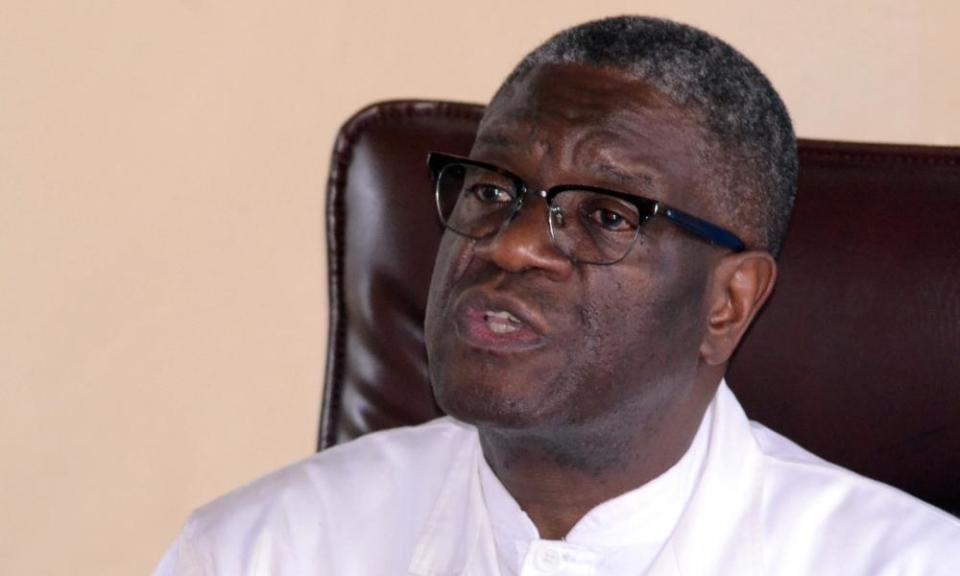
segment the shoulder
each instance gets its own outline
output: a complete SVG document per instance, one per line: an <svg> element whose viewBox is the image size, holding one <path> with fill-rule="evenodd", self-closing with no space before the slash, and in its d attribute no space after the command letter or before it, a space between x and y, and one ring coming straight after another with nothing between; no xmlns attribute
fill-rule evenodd
<svg viewBox="0 0 960 576"><path fill-rule="evenodd" d="M398 428L369 434L350 442L338 445L267 475L233 491L197 511L195 515L214 523L224 516L232 517L264 507L306 503L321 503L324 496L334 490L340 499L354 495L368 501L381 491L390 492L411 484L423 487L442 480L441 472L456 452L473 437L473 429L448 418L441 418L419 426Z"/></svg>
<svg viewBox="0 0 960 576"><path fill-rule="evenodd" d="M842 565L845 574L960 574L960 520L901 491L820 459L782 436L753 422L750 428L762 455L764 539L768 565L809 566L810 573L827 573Z"/></svg>
<svg viewBox="0 0 960 576"><path fill-rule="evenodd" d="M256 480L225 495L193 512L174 548L190 551L191 563L217 567L209 573L248 573L254 564L312 566L316 558L330 559L344 553L330 544L333 533L339 542L363 539L368 544L374 544L377 537L390 538L396 533L417 535L416 527L428 514L442 486L454 456L476 442L474 429L448 418L441 418L423 425L374 433L329 449Z"/></svg>

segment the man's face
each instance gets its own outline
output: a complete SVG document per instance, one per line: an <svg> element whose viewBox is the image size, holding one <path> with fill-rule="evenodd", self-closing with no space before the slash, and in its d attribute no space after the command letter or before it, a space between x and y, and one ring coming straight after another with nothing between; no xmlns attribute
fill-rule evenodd
<svg viewBox="0 0 960 576"><path fill-rule="evenodd" d="M447 413L467 422L507 429L553 429L569 427L622 425L635 428L650 424L688 393L699 365L699 348L705 331L705 289L716 250L656 217L647 223L627 257L613 265L574 264L550 242L545 201L531 194L516 219L493 238L475 241L447 232L441 243L432 280L426 318L426 335L432 382L438 403ZM524 179L534 191L566 183L597 186L656 199L706 219L723 222L710 201L706 171L699 162L705 155L701 129L695 116L677 107L645 83L615 71L577 66L546 66L536 69L496 99L487 110L470 157L503 167Z"/></svg>

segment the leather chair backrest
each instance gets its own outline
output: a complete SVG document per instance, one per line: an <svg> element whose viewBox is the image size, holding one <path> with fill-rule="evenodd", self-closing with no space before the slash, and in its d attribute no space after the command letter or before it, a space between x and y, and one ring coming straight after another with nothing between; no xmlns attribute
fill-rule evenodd
<svg viewBox="0 0 960 576"><path fill-rule="evenodd" d="M944 509L960 512L960 149L800 141L800 190L789 234L780 261L780 280L774 295L738 350L727 379L751 416L825 458L904 489ZM326 383L318 441L321 449L374 430L423 422L439 415L429 389L422 323L435 250L442 231L436 219L425 157L428 150L468 154L483 108L477 105L422 101L394 101L368 106L345 124L336 142L328 190L328 228L330 275L330 334Z"/></svg>

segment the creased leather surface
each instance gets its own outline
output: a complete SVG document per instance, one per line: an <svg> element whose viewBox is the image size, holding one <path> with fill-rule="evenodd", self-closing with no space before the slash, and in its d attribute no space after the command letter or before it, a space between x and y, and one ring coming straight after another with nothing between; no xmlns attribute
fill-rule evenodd
<svg viewBox="0 0 960 576"><path fill-rule="evenodd" d="M781 277L775 294L736 355L728 379L751 416L826 458L900 487L943 508L960 511L960 149L802 141L800 194L780 265ZM344 125L336 143L328 190L328 224L331 320L326 386L318 441L321 449L374 430L425 421L439 414L429 393L422 326L428 284L441 227L436 220L425 157L428 150L467 154L483 107L445 102L396 101L368 106Z"/></svg>

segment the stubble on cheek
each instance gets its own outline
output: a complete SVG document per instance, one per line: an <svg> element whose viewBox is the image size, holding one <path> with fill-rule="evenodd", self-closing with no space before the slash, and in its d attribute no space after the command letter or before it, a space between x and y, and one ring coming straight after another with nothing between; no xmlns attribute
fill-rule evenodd
<svg viewBox="0 0 960 576"><path fill-rule="evenodd" d="M576 346L571 346L568 355L569 379L575 382L577 401L576 419L583 423L592 418L618 410L627 399L626 389L632 386L634 379L643 379L642 368L650 364L650 348L646 346L636 346L637 331L642 329L632 320L649 316L648 306L644 303L636 303L628 307L626 296L618 289L603 299L594 299L581 303L576 311L581 335Z"/></svg>
<svg viewBox="0 0 960 576"><path fill-rule="evenodd" d="M638 430L658 428L663 415L684 391L686 381L696 365L690 325L697 322L702 285L697 278L667 280L678 271L655 266L648 260L646 265L636 267L635 273L594 279L584 278L585 294L594 295L584 300L577 312L583 335L579 346L584 352L579 362L571 361L569 365L581 367L582 372L573 376L582 384L577 405L579 415L584 418L604 414L610 417L607 423L623 434L636 434ZM610 434L617 435L617 430L609 429Z"/></svg>

